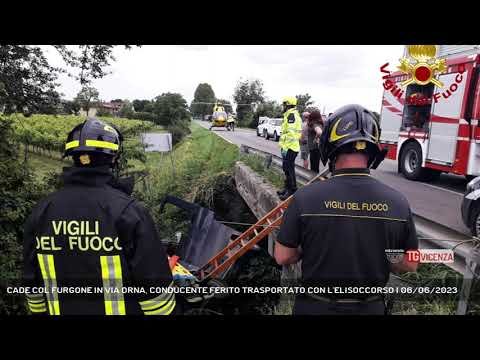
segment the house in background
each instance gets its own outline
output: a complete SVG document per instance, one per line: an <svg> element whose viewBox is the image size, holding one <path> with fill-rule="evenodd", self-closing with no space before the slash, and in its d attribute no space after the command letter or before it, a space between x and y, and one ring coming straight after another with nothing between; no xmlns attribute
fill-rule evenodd
<svg viewBox="0 0 480 360"><path fill-rule="evenodd" d="M119 114L120 109L123 107L124 103L124 102L103 102L100 104L100 108L104 109L103 110L108 112L114 117L118 116Z"/></svg>
<svg viewBox="0 0 480 360"><path fill-rule="evenodd" d="M96 116L99 111L103 113L107 112L108 113L113 117L117 117L119 114L120 109L121 109L124 104L123 102L99 102L101 103L92 104L92 105L89 110L88 113L82 108L79 112L80 116L84 116L91 117Z"/></svg>

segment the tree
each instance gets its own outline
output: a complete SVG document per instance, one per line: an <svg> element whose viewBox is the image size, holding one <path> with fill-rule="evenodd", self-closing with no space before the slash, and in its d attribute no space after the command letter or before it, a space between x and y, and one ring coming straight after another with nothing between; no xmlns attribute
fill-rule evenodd
<svg viewBox="0 0 480 360"><path fill-rule="evenodd" d="M190 132L189 125L191 117L186 100L185 100L181 94L175 93L164 93L154 99L155 101L153 107L153 112L155 115L155 122L160 125L165 126L170 133L172 133L173 143L176 144L186 135Z"/></svg>
<svg viewBox="0 0 480 360"><path fill-rule="evenodd" d="M44 114L55 114L59 113L62 109L61 101L61 97L59 93L55 91L47 91L44 95L41 104L40 102L34 112Z"/></svg>
<svg viewBox="0 0 480 360"><path fill-rule="evenodd" d="M188 110L188 106L186 101L181 94L175 93L164 93L155 98L154 107L154 112L157 117L159 125L166 126L186 121L187 123L190 119L190 114Z"/></svg>
<svg viewBox="0 0 480 360"><path fill-rule="evenodd" d="M41 49L37 47L10 45L2 45L0 48L0 106L5 114L20 112L27 114L35 113L46 107L51 107L52 102L59 101L59 97L55 90L58 85L56 81L58 77L59 69L49 65Z"/></svg>
<svg viewBox="0 0 480 360"><path fill-rule="evenodd" d="M308 93L304 94L296 95L297 101L297 109L301 115L306 109L308 107L314 104L314 102L315 101L311 100L311 95L310 95Z"/></svg>
<svg viewBox="0 0 480 360"><path fill-rule="evenodd" d="M143 111L146 112L153 113L154 111L154 101L149 101L149 102L145 104Z"/></svg>
<svg viewBox="0 0 480 360"><path fill-rule="evenodd" d="M251 125L251 119L253 118L253 114L254 110L251 104L259 104L264 102L264 96L263 83L260 79L248 80L244 80L240 79L237 83L234 92L234 100L237 104L236 112L240 123L247 125ZM247 114L251 114L251 115L247 117Z"/></svg>
<svg viewBox="0 0 480 360"><path fill-rule="evenodd" d="M213 110L213 104L215 101L215 94L211 86L207 83L200 83L197 87L194 94L194 98L191 104L190 109L192 116L196 117L198 116L203 119L205 115L212 114Z"/></svg>
<svg viewBox="0 0 480 360"><path fill-rule="evenodd" d="M111 117L112 115L110 111L103 107L100 107L97 109L96 116L101 117Z"/></svg>
<svg viewBox="0 0 480 360"><path fill-rule="evenodd" d="M93 79L99 79L111 73L105 69L110 65L110 62L116 60L112 52L116 45L80 45L75 48L69 47L65 45L52 45L62 57L65 63L71 67L79 71L77 74L73 74L69 73L69 76L72 76L79 81L82 86L89 85ZM130 49L131 45L125 45L125 49Z"/></svg>
<svg viewBox="0 0 480 360"><path fill-rule="evenodd" d="M255 113L257 121L260 116L264 116L272 118L277 118L282 117L282 106L278 103L275 101L270 100L272 101L267 101L259 105Z"/></svg>
<svg viewBox="0 0 480 360"><path fill-rule="evenodd" d="M231 102L227 100L221 99L217 99L216 101L219 105L223 105L226 112L229 113L233 113L233 108Z"/></svg>
<svg viewBox="0 0 480 360"><path fill-rule="evenodd" d="M123 105L119 111L119 116L123 118L132 118L134 113L132 104L127 100L128 101L123 101Z"/></svg>
<svg viewBox="0 0 480 360"><path fill-rule="evenodd" d="M75 102L72 100L61 100L61 106L60 113L70 115L78 115L80 108L79 104Z"/></svg>
<svg viewBox="0 0 480 360"><path fill-rule="evenodd" d="M58 74L65 73L79 80L81 85L87 85L94 79L100 78L108 74L106 68L114 58L112 54L115 45L81 45L74 48L63 45L51 45L62 56L65 65L69 65L77 74L70 73L64 68L51 66L48 62L42 49L38 46L18 45L0 45L0 109L6 114L17 112L28 114L54 110L60 103L60 96L56 93Z"/></svg>
<svg viewBox="0 0 480 360"><path fill-rule="evenodd" d="M141 100L135 99L132 103L133 107L136 113L137 112L144 112L145 110L145 106L151 102L148 100Z"/></svg>
<svg viewBox="0 0 480 360"><path fill-rule="evenodd" d="M89 110L94 103L99 102L99 95L98 91L94 88L90 86L84 86L80 92L79 92L74 100L88 115Z"/></svg>

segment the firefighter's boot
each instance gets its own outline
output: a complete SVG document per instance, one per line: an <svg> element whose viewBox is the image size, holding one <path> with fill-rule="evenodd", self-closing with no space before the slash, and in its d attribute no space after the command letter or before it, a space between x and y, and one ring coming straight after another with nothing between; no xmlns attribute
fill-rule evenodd
<svg viewBox="0 0 480 360"><path fill-rule="evenodd" d="M288 189L286 192L280 195L279 196L279 197L281 201L285 201L287 199L296 192L296 189L292 190Z"/></svg>
<svg viewBox="0 0 480 360"><path fill-rule="evenodd" d="M277 191L277 195L281 196L285 195L288 191L287 189L288 189L287 183L285 180L284 185L284 189L280 191Z"/></svg>

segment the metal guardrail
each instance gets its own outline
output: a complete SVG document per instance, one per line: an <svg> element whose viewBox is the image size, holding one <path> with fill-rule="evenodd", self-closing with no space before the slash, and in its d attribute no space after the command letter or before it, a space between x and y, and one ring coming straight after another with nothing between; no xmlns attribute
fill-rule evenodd
<svg viewBox="0 0 480 360"><path fill-rule="evenodd" d="M282 159L281 157L243 144L240 147L240 151L243 153L257 155L265 158L265 165L268 169L272 164L276 169L282 170ZM295 164L295 170L297 177L297 181L303 185L304 185L314 177L318 174ZM328 175L328 169L324 169L319 175Z"/></svg>
<svg viewBox="0 0 480 360"><path fill-rule="evenodd" d="M452 249L454 252L454 262L446 265L463 275L464 281L463 280L457 311L457 315L462 315L466 313L473 280L479 276L480 265L480 250L477 248L480 243L480 239L469 236L431 220L414 213L414 221L419 237L419 247L422 249ZM271 165L281 170L282 168L282 158L261 150L242 144L241 147L241 152L261 156L265 158L265 164L267 168ZM296 164L297 181L304 184L317 174ZM328 169L324 169L321 174L326 176L329 172Z"/></svg>
<svg viewBox="0 0 480 360"><path fill-rule="evenodd" d="M467 271L466 266L470 255L474 249L474 244L478 240L470 236L463 234L436 222L416 214L413 214L416 228L419 235L421 248L430 249L453 249L455 254L455 261L451 264L446 264L454 270L464 275Z"/></svg>
<svg viewBox="0 0 480 360"><path fill-rule="evenodd" d="M480 250L478 246L480 243L479 239L459 232L413 213L415 225L419 236L419 247L425 249L446 249L453 250L454 254L454 262L446 265L463 275L462 287L459 293L459 298L456 315L465 315L467 311L470 295L474 280L480 277Z"/></svg>

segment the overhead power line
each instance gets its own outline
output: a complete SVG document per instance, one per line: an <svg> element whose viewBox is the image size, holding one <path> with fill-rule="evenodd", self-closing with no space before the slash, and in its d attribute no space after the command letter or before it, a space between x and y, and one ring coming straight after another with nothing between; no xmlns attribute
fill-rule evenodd
<svg viewBox="0 0 480 360"><path fill-rule="evenodd" d="M208 104L213 105L226 106L230 105L231 106L234 105L229 103L227 104L216 103L208 102L193 102L190 104ZM235 105L248 106L254 106L257 104L255 103L243 104L239 104L235 103Z"/></svg>

